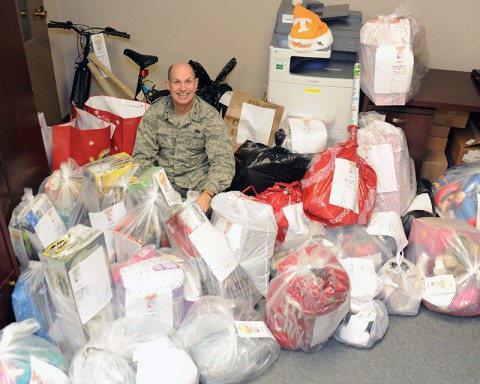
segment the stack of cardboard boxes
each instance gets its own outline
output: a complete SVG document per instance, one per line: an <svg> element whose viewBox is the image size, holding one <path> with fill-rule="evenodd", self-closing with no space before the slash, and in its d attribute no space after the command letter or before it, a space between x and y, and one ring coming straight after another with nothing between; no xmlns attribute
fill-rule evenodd
<svg viewBox="0 0 480 384"><path fill-rule="evenodd" d="M432 181L436 179L448 168L449 164L447 159L446 152L451 154L454 163L458 162L458 156L453 157L453 152L457 153L451 144L455 139L457 131L464 132L466 128L470 113L467 111L455 111L451 110L437 109L434 116L433 123L430 130L430 135L427 144L427 149L421 170L420 177Z"/></svg>
<svg viewBox="0 0 480 384"><path fill-rule="evenodd" d="M480 114L476 113L471 113L464 129L455 128L451 130L448 143L448 150L454 164L458 164L464 162L480 161Z"/></svg>

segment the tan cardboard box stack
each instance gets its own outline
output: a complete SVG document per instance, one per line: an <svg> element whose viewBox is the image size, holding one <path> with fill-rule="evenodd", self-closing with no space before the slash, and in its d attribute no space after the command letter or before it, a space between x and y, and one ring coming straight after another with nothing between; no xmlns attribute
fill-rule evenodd
<svg viewBox="0 0 480 384"><path fill-rule="evenodd" d="M448 162L445 154L445 150L449 144L449 135L451 131L457 129L461 130L465 128L469 115L469 111L456 111L440 109L437 109L434 116L433 123L431 127L430 134L427 144L427 149L421 170L420 177L429 180L433 181L442 173L448 168Z"/></svg>
<svg viewBox="0 0 480 384"><path fill-rule="evenodd" d="M452 129L449 136L448 145L448 149L452 157L453 163L458 164L464 162L470 162L480 160L480 114L472 113L469 118L464 129Z"/></svg>

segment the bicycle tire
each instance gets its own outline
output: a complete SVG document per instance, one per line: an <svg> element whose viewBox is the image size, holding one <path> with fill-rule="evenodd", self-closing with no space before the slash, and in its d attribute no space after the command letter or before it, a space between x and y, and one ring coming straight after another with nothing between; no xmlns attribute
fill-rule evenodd
<svg viewBox="0 0 480 384"><path fill-rule="evenodd" d="M86 101L89 95L90 89L91 77L91 73L87 67L79 65L75 72L74 82L72 87L72 91L70 101L74 102L75 106L81 109L83 109Z"/></svg>

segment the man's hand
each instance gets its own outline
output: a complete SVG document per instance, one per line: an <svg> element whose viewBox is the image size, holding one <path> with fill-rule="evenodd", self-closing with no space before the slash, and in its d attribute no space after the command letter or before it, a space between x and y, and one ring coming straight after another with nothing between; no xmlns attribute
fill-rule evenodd
<svg viewBox="0 0 480 384"><path fill-rule="evenodd" d="M210 207L211 201L214 195L214 192L207 189L207 190L202 191L196 201L197 203L204 213L208 213L207 212Z"/></svg>

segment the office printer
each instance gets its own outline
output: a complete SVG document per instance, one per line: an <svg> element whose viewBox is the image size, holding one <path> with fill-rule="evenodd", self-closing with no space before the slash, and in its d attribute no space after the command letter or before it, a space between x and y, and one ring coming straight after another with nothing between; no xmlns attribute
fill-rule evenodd
<svg viewBox="0 0 480 384"><path fill-rule="evenodd" d="M332 46L326 49L310 52L299 52L288 48L288 38L293 22L293 13L294 7L290 0L282 0L278 10L276 23L271 42L270 51L268 83L268 101L285 106L284 118L290 112L306 115L317 115L331 114L335 115L335 121L327 127L329 145L344 141L349 137L347 130L351 117L353 76L353 66L358 60L360 41L360 30L362 26L362 15L360 11L351 11L348 4L331 6L326 6L322 3L316 2L304 2L303 6L315 13L327 24L331 31L334 39Z"/></svg>

